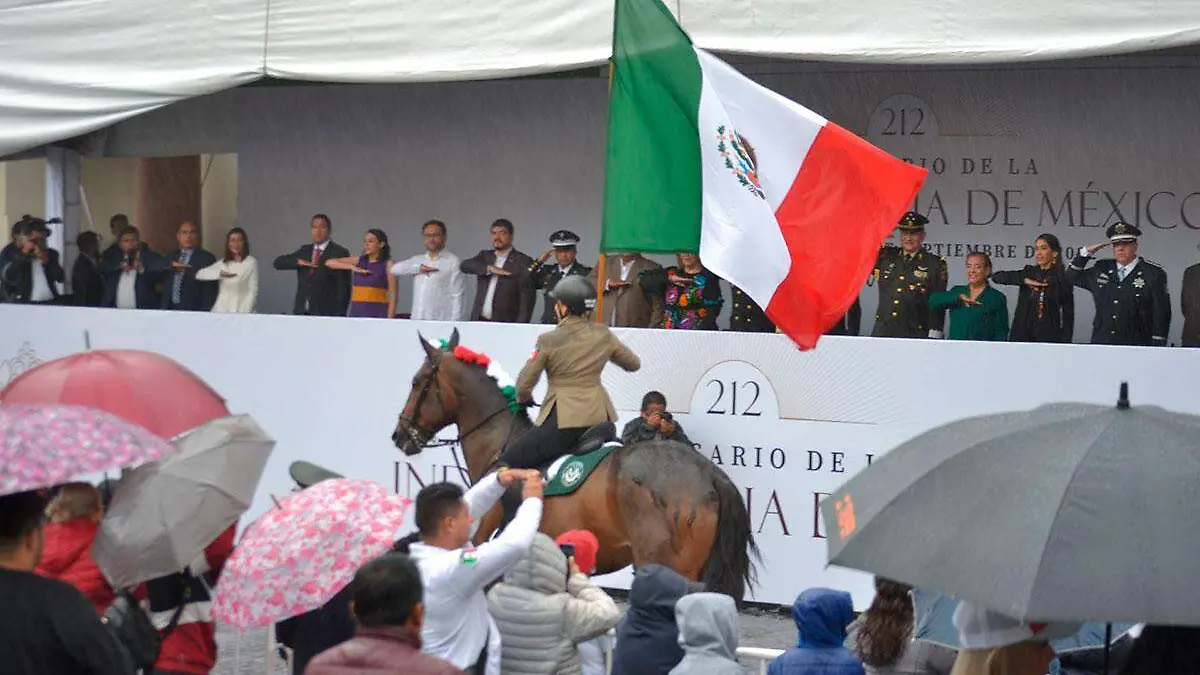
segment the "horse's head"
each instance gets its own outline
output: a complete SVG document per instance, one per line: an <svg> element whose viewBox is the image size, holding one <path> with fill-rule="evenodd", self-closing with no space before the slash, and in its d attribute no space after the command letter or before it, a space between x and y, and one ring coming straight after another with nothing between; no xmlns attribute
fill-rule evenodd
<svg viewBox="0 0 1200 675"><path fill-rule="evenodd" d="M418 333L419 340L426 354L426 359L413 378L412 388L400 415L392 437L397 448L407 455L418 455L427 443L441 430L454 422L458 414L458 404L457 397L449 383L451 374L447 371L458 363L451 352L459 343L459 332L454 328L446 351L433 346Z"/></svg>

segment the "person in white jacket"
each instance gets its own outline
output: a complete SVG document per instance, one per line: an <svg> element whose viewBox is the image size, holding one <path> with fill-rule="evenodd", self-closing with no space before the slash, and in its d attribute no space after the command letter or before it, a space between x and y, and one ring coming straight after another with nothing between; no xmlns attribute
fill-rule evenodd
<svg viewBox="0 0 1200 675"><path fill-rule="evenodd" d="M241 227L235 227L230 230L226 238L225 254L222 260L196 271L196 279L202 281L219 281L218 295L211 311L219 313L251 313L255 311L259 291L258 282L257 260L250 254L250 247L247 234Z"/></svg>
<svg viewBox="0 0 1200 675"><path fill-rule="evenodd" d="M525 557L539 528L542 514L543 477L535 470L503 469L482 478L464 495L461 487L452 483L429 484L418 493L415 506L418 532L397 543L397 550L407 553L418 562L425 594L425 622L422 629L422 651L437 656L474 675L500 675L501 635L490 615L484 589ZM469 545L473 523L494 506L508 487L518 481L522 482L522 502L513 519L500 535L477 547Z"/></svg>

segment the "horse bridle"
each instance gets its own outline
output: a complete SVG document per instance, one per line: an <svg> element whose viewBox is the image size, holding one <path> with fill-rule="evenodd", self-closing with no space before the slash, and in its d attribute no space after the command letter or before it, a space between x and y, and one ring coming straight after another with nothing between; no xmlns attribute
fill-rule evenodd
<svg viewBox="0 0 1200 675"><path fill-rule="evenodd" d="M454 439L435 439L438 430L428 430L418 424L415 418L406 417L402 412L399 416L399 421L403 424L408 435L408 441L421 448L459 445L470 435L481 428L509 408L505 406L488 415ZM422 407L428 396L433 384L437 379L441 361L440 357L431 360L431 370L419 394L414 407L414 416L419 416ZM440 387L436 394L439 405L446 410ZM513 422L517 412L513 411Z"/></svg>

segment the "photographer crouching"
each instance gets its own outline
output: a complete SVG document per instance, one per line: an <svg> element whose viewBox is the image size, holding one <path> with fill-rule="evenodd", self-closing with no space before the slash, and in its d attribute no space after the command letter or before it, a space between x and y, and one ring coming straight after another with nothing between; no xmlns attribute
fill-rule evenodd
<svg viewBox="0 0 1200 675"><path fill-rule="evenodd" d="M4 288L5 301L26 304L56 304L59 297L58 284L64 282L65 277L57 251L48 247L47 242L50 231L46 220L26 215L13 227L13 245L8 256L0 264L0 281ZM56 219L50 222L62 222Z"/></svg>

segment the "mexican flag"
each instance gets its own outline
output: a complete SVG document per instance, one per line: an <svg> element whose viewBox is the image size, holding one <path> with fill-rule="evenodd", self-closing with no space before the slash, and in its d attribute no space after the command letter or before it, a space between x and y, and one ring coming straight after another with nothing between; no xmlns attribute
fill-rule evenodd
<svg viewBox="0 0 1200 675"><path fill-rule="evenodd" d="M753 297L780 330L807 350L849 310L874 264L879 247L915 198L927 171L895 158L804 107L751 81L717 58L695 46L660 0L616 0L613 76L611 84L601 251L654 253L698 252L705 267Z"/></svg>

